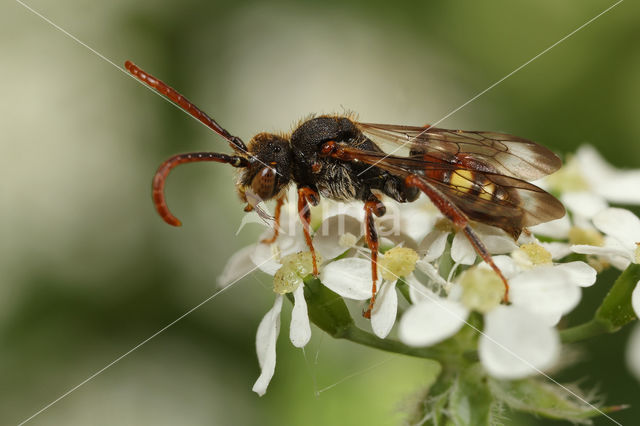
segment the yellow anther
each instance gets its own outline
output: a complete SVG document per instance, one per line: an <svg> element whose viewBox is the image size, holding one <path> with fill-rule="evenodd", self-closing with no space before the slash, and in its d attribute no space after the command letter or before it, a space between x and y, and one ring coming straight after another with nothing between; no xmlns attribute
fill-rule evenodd
<svg viewBox="0 0 640 426"><path fill-rule="evenodd" d="M542 246L536 243L528 243L520 246L520 248L511 253L511 256L522 269L531 269L536 266L552 264L552 255Z"/></svg>
<svg viewBox="0 0 640 426"><path fill-rule="evenodd" d="M387 281L394 281L401 277L406 277L414 271L416 263L418 259L418 254L413 249L409 248L397 246L385 252L383 257L379 260L380 267L383 279Z"/></svg>
<svg viewBox="0 0 640 426"><path fill-rule="evenodd" d="M356 236L348 232L346 233L341 235L338 242L339 246L344 248L348 248L352 247L357 243L358 239Z"/></svg>
<svg viewBox="0 0 640 426"><path fill-rule="evenodd" d="M589 189L589 184L585 179L576 157L571 157L560 170L545 178L545 180L552 190L559 192L585 191Z"/></svg>
<svg viewBox="0 0 640 426"><path fill-rule="evenodd" d="M573 245L581 245L604 246L604 239L602 235L597 230L590 228L586 228L572 227L569 231L568 238L569 236L569 243Z"/></svg>
<svg viewBox="0 0 640 426"><path fill-rule="evenodd" d="M274 292L281 294L285 294L295 291L298 287L303 282L303 278L313 272L313 265L311 253L307 251L288 255L281 259L282 266L274 275ZM318 264L321 260L318 255Z"/></svg>
<svg viewBox="0 0 640 426"><path fill-rule="evenodd" d="M461 301L467 308L482 313L487 313L499 305L504 297L505 288L504 284L498 275L492 270L484 268L472 267L464 272L461 276L459 282L463 290Z"/></svg>

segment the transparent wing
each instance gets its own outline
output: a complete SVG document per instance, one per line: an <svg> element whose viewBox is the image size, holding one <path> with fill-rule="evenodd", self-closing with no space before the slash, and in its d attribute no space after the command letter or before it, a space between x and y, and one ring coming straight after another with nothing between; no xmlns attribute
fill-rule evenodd
<svg viewBox="0 0 640 426"><path fill-rule="evenodd" d="M407 126L367 123L355 123L361 131L375 143L391 154L428 159L436 159L468 169L481 172L498 174L525 180L535 180L554 172L561 166L561 161L552 151L529 140L506 134L493 132L449 130L440 128Z"/></svg>
<svg viewBox="0 0 640 426"><path fill-rule="evenodd" d="M553 196L537 186L515 177L469 169L438 160L424 161L413 156L408 158L390 155L381 152L365 151L349 147L342 147L342 158L353 161L359 161L383 169L396 176L404 178L410 175L417 175L430 186L436 189L447 199L463 211L470 219L502 228L511 235L517 236L523 228L563 217L565 210L563 205Z"/></svg>

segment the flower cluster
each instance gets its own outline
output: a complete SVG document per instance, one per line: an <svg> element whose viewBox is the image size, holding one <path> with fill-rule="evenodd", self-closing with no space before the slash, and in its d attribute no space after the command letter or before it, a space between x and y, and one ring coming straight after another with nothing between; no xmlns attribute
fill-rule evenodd
<svg viewBox="0 0 640 426"><path fill-rule="evenodd" d="M640 204L640 171L619 171L610 166L590 147L583 147L560 171L537 184L557 194L570 212L561 219L534 227L515 241L500 229L481 224L472 225L510 284L509 303L503 304L505 287L495 272L480 260L470 242L423 196L411 204L401 204L383 198L388 213L375 221L380 237L379 277L377 298L371 315L370 328L375 336L406 348L436 347L440 342L454 338L467 328L474 337L464 347L474 349L484 371L497 381L527 378L557 365L561 347L560 320L579 304L583 287L594 285L599 271L610 266L623 270L632 264L640 264L640 219L628 210L609 207L609 202ZM293 302L290 339L295 347L305 347L311 336L309 312L310 295L305 292L305 281L312 272L311 256L306 245L294 203L284 203L278 238L271 244L260 242L245 248L233 255L219 280L225 286L255 267L274 277L275 302L258 327L256 344L261 373L253 388L260 395L264 394L275 370L277 341L284 296ZM313 244L318 255L319 279L324 287L360 310L371 297L371 255L363 235L364 216L361 203L345 204L324 200L319 207L312 209ZM636 331L629 349L631 368L640 376L640 331ZM632 305L636 315L640 315L640 283L633 292ZM271 237L273 230L267 229L261 238Z"/></svg>

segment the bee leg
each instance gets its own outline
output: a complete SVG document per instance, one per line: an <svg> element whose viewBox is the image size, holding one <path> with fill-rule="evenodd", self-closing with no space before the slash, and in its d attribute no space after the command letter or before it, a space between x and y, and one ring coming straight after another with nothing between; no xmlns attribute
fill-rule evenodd
<svg viewBox="0 0 640 426"><path fill-rule="evenodd" d="M365 239L371 252L372 294L369 305L366 311L362 312L365 318L371 318L371 312L374 306L376 297L378 276L377 272L379 240L374 221L374 214L379 217L385 214L386 210L384 205L374 194L370 194L364 205L365 215Z"/></svg>
<svg viewBox="0 0 640 426"><path fill-rule="evenodd" d="M277 238L279 234L280 226L280 222L281 212L282 206L287 195L283 195L278 198L275 210L275 216L274 233L271 238L266 238L260 241L261 243L266 244L272 244Z"/></svg>
<svg viewBox="0 0 640 426"><path fill-rule="evenodd" d="M298 211L301 222L302 222L305 239L311 253L313 265L313 272L314 276L318 276L318 270L315 250L312 243L310 232L310 223L311 215L308 203L314 206L319 203L319 194L313 189L309 187L298 187Z"/></svg>
<svg viewBox="0 0 640 426"><path fill-rule="evenodd" d="M452 221L455 227L463 232L477 253L496 273L504 283L505 291L503 302L508 304L509 300L509 285L507 280L494 262L487 248L469 224L469 220L465 213L443 194L418 175L413 174L405 177L405 184L410 187L416 187L426 194L443 215Z"/></svg>

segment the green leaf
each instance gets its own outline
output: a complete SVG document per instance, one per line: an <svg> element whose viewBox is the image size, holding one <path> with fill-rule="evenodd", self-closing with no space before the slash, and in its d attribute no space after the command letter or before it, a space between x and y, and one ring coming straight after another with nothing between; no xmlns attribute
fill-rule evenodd
<svg viewBox="0 0 640 426"><path fill-rule="evenodd" d="M447 414L447 405L455 376L452 371L441 371L436 380L429 388L425 389L417 405L407 420L407 424L425 426L443 426L450 423Z"/></svg>
<svg viewBox="0 0 640 426"><path fill-rule="evenodd" d="M479 364L476 364L471 367L464 370L457 377L451 389L448 410L452 424L457 426L478 425L489 425L494 424L493 414L495 401L488 387L486 374Z"/></svg>
<svg viewBox="0 0 640 426"><path fill-rule="evenodd" d="M308 275L304 280L305 286L304 290L305 298L307 302L309 317L313 323L326 332L335 337L342 337L342 335L349 327L353 325L353 320L344 301L340 296L324 286L318 278Z"/></svg>
<svg viewBox="0 0 640 426"><path fill-rule="evenodd" d="M640 280L640 265L636 264L631 264L616 280L610 290L597 310L593 319L585 323L560 331L561 340L565 343L570 343L587 339L605 333L612 333L617 331L623 326L637 318L634 311L631 303L632 293L636 286Z"/></svg>
<svg viewBox="0 0 640 426"><path fill-rule="evenodd" d="M604 413L615 411L625 407L621 406L607 407L598 407L594 404L589 404L586 397L576 397L578 391L572 390L573 394L556 384L548 383L534 378L512 381L489 380L489 386L494 396L514 410L535 414L554 419L567 420L576 423L591 424L590 418L598 416Z"/></svg>
<svg viewBox="0 0 640 426"><path fill-rule="evenodd" d="M640 279L640 265L636 264L630 264L624 272L617 279L601 305L597 311L595 317L599 321L609 325L611 331L614 331L637 318L631 304L631 297L632 293Z"/></svg>

